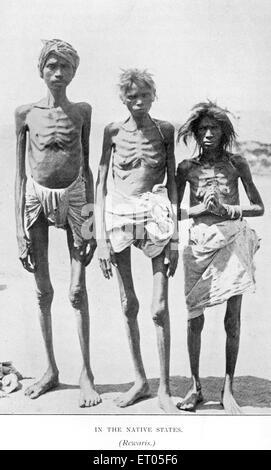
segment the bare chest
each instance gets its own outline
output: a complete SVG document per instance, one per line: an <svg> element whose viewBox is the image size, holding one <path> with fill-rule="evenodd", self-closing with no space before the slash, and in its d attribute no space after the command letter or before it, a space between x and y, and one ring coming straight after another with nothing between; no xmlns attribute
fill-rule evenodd
<svg viewBox="0 0 271 470"><path fill-rule="evenodd" d="M60 149L64 150L77 144L80 140L82 125L82 119L79 113L66 113L60 108L43 109L33 108L29 114L27 120L31 144L35 146L40 150L56 146Z"/></svg>
<svg viewBox="0 0 271 470"><path fill-rule="evenodd" d="M124 170L142 166L148 166L152 168L156 168L164 164L166 156L165 149L165 145L156 127L151 127L144 129L140 129L133 131L128 131L122 127L119 132L116 137L115 135L113 142L114 146L114 161L115 165Z"/></svg>
<svg viewBox="0 0 271 470"><path fill-rule="evenodd" d="M213 188L222 198L235 197L238 193L238 179L239 175L237 171L231 163L226 161L222 161L211 166L205 165L195 164L191 170L189 176L189 180L191 192L191 196L199 201L202 201L207 190Z"/></svg>

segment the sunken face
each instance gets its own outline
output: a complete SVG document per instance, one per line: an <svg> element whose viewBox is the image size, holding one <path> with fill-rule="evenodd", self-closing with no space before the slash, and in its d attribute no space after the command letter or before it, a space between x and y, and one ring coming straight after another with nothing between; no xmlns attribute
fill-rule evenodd
<svg viewBox="0 0 271 470"><path fill-rule="evenodd" d="M142 85L142 86L133 83L127 92L124 101L128 109L132 115L136 117L141 116L148 113L151 107L152 103L154 99L152 91L150 87Z"/></svg>
<svg viewBox="0 0 271 470"><path fill-rule="evenodd" d="M75 74L75 71L71 63L67 61L61 57L53 53L48 56L48 58L43 69L43 78L48 87L54 89L65 87L71 82Z"/></svg>
<svg viewBox="0 0 271 470"><path fill-rule="evenodd" d="M208 117L204 117L200 122L198 127L197 134L197 138L196 138L198 145L202 148L206 150L215 150L221 147L223 132L220 123L216 119Z"/></svg>

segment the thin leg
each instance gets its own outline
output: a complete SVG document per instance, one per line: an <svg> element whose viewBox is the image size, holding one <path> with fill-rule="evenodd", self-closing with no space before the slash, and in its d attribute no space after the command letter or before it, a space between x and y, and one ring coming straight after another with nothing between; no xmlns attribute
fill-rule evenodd
<svg viewBox="0 0 271 470"><path fill-rule="evenodd" d="M135 382L132 388L127 392L123 394L115 400L116 404L121 407L125 407L131 405L136 401L150 396L149 388L143 364L140 347L140 337L137 318L139 307L138 301L134 289L131 268L131 253L130 248L127 248L120 253L115 254L117 267L117 274L119 285L122 309L124 316L126 329L128 338L129 346L131 352L135 375Z"/></svg>
<svg viewBox="0 0 271 470"><path fill-rule="evenodd" d="M70 228L67 228L67 238L70 255L71 263L70 301L74 310L76 317L78 333L83 362L82 370L79 381L80 387L79 407L88 407L96 405L102 401L94 386L94 379L90 365L89 336L89 317L88 300L85 281L85 268L79 256L79 249L75 248L73 244L73 237Z"/></svg>
<svg viewBox="0 0 271 470"><path fill-rule="evenodd" d="M177 404L177 406L180 410L189 411L195 411L197 404L203 401L203 397L201 391L201 385L199 375L199 365L201 345L201 334L204 324L204 314L188 321L187 340L189 356L191 372L192 380L192 387L190 388L183 401Z"/></svg>
<svg viewBox="0 0 271 470"><path fill-rule="evenodd" d="M230 297L227 303L227 308L225 318L225 328L227 337L226 342L226 371L222 394L222 403L226 413L229 414L243 414L240 408L237 404L233 396L233 382L235 369L238 355L240 339L240 315L241 311L242 295Z"/></svg>
<svg viewBox="0 0 271 470"><path fill-rule="evenodd" d="M168 305L168 279L166 274L167 270L167 265L164 264L164 253L152 259L153 275L153 294L151 311L152 309L152 318L155 324L159 357L160 373L160 383L158 393L159 406L167 413L176 413L176 408L171 398L170 389L170 325Z"/></svg>
<svg viewBox="0 0 271 470"><path fill-rule="evenodd" d="M51 306L53 298L53 290L50 279L48 263L48 225L43 215L41 215L33 226L30 228L29 233L33 248L33 252L36 264L36 270L34 274L36 283L36 289L38 302L39 318L46 354L48 366L46 372L40 380L26 389L25 394L33 399L37 397L58 385L58 370L55 359L53 347L52 322L51 319Z"/></svg>

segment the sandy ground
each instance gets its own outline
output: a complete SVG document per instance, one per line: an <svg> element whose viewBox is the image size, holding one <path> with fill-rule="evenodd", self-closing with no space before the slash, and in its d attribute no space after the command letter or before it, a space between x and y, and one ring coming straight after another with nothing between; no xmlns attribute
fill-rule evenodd
<svg viewBox="0 0 271 470"><path fill-rule="evenodd" d="M150 316L151 290L151 264L139 250L133 249L133 268L136 291L140 302L140 313L139 318L143 359L152 390L151 398L124 409L117 408L112 399L128 388L133 380L133 371L121 314L116 275L110 282L104 279L99 269L96 256L87 272L87 284L90 304L91 322L91 361L97 387L102 397L102 403L93 409L80 409L78 405L78 380L81 364L80 352L74 316L68 300L69 268L65 232L50 228L50 266L55 295L52 311L55 351L60 373L61 386L34 401L24 397L24 389L44 372L45 358L35 303L33 276L22 269L17 257L13 203L14 159L13 151L5 140L1 149L0 171L2 176L0 204L1 217L0 274L0 361L11 360L24 377L21 389L0 400L0 414L160 414L156 396L159 372L155 332ZM265 217L249 221L262 239L261 249L256 256L258 285L256 294L249 294L244 297L240 351L236 370L235 391L236 398L245 414L271 414L271 342L270 338L271 324L270 314L271 296L268 271L271 259L271 237L270 212L271 202L270 179L266 177L254 177L266 205ZM219 402L225 364L225 337L223 321L225 305L206 311L206 321L202 339L201 372L205 402L198 409L197 414L225 414ZM171 387L175 402L185 395L188 387L190 374L186 344L186 317L183 293L183 272L181 262L177 272L170 284L169 296L172 334L171 361ZM182 231L184 241L186 236L186 226ZM96 178L97 161L95 160L94 173Z"/></svg>

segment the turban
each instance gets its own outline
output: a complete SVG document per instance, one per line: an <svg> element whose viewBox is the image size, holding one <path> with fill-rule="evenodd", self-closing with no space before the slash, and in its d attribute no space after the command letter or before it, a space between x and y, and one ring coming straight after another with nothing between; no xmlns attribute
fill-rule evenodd
<svg viewBox="0 0 271 470"><path fill-rule="evenodd" d="M42 75L43 69L48 58L49 54L53 53L59 56L64 59L71 64L75 71L79 64L80 59L75 49L68 43L64 41L57 39L50 40L41 40L44 44L40 54L38 65L41 77Z"/></svg>

